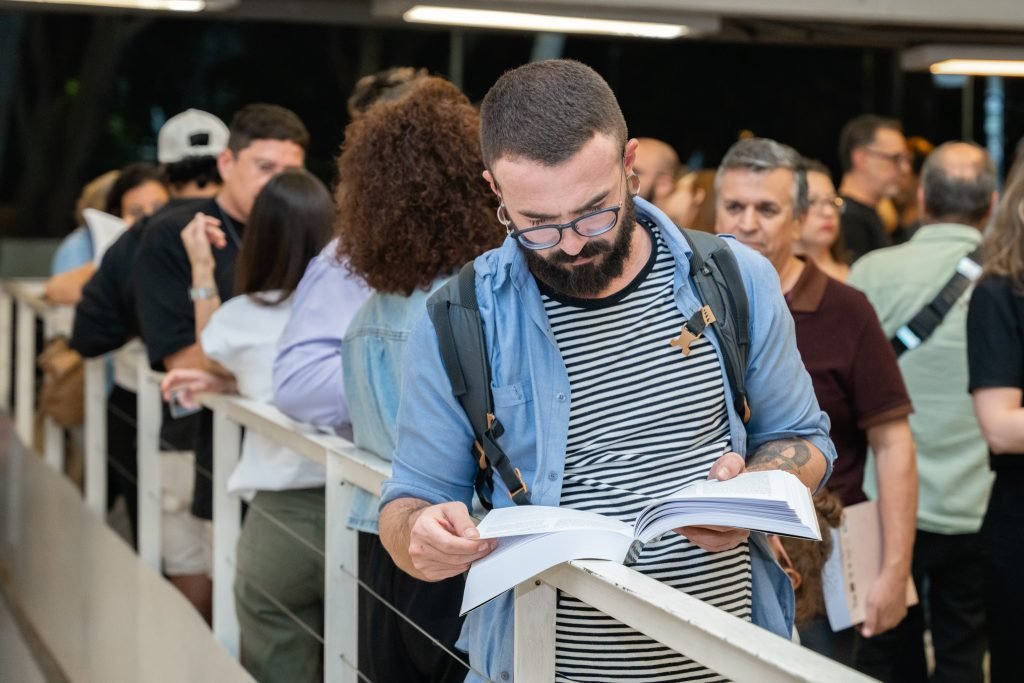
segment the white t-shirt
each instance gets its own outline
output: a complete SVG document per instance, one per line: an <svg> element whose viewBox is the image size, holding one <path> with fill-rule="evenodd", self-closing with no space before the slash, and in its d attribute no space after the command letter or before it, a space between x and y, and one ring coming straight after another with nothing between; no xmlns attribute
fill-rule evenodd
<svg viewBox="0 0 1024 683"><path fill-rule="evenodd" d="M291 298L277 305L265 305L254 301L252 297L244 295L225 301L211 318L201 337L202 347L207 356L221 364L236 377L239 394L245 398L270 404L273 398L272 371L278 340L290 316ZM275 491L325 486L326 474L324 468L258 434L246 431L243 441L241 459L228 480L228 490L250 500L260 490ZM268 292L264 295L272 301L278 298L280 292Z"/></svg>

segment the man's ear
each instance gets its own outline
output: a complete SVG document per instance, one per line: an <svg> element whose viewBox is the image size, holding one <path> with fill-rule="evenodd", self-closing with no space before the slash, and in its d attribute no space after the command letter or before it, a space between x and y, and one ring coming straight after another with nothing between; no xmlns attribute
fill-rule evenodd
<svg viewBox="0 0 1024 683"><path fill-rule="evenodd" d="M489 170L485 170L481 173L483 177L490 187L493 193L500 198L500 193L496 182L493 176Z"/></svg>
<svg viewBox="0 0 1024 683"><path fill-rule="evenodd" d="M218 155L216 159L218 171L222 179L226 182L230 176L236 160L234 152L228 148L224 148Z"/></svg>
<svg viewBox="0 0 1024 683"><path fill-rule="evenodd" d="M639 141L635 138L628 140L625 146L623 160L625 171L627 175L633 173L633 166L635 163L636 154L639 146Z"/></svg>
<svg viewBox="0 0 1024 683"><path fill-rule="evenodd" d="M863 148L852 149L850 154L851 170L860 168L863 164L863 159L866 153Z"/></svg>
<svg viewBox="0 0 1024 683"><path fill-rule="evenodd" d="M661 201L668 198L672 194L675 189L675 181L669 174L663 173L656 178L653 196L656 200Z"/></svg>

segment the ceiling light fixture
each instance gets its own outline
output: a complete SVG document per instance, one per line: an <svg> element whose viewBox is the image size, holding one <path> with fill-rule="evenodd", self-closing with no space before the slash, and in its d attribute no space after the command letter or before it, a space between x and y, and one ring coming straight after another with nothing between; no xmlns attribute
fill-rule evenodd
<svg viewBox="0 0 1024 683"><path fill-rule="evenodd" d="M1010 47L955 45L926 45L905 50L900 58L904 70L913 71L929 71L934 74L945 75L989 76L1024 77L1024 49Z"/></svg>
<svg viewBox="0 0 1024 683"><path fill-rule="evenodd" d="M929 69L934 74L961 75L1024 77L1024 61L994 60L949 59L932 64Z"/></svg>
<svg viewBox="0 0 1024 683"><path fill-rule="evenodd" d="M589 18L491 10L422 5L415 5L403 13L403 19L408 22L484 28L535 31L539 32L598 34L665 39L672 39L687 36L692 32L689 26L676 24Z"/></svg>
<svg viewBox="0 0 1024 683"><path fill-rule="evenodd" d="M11 1L36 4L71 5L123 9L169 11L182 12L198 12L206 10L221 10L236 6L239 0L13 0Z"/></svg>

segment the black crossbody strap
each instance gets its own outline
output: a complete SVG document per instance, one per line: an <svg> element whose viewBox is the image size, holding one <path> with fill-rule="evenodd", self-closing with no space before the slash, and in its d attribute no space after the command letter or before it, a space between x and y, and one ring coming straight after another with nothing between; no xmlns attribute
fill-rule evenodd
<svg viewBox="0 0 1024 683"><path fill-rule="evenodd" d="M479 467L476 483L477 493L486 509L492 507L493 485L493 472L497 471L516 504L530 504L529 492L518 469L513 465L496 441L505 431L494 413L490 368L484 333L476 297L474 267L471 261L463 267L458 274L430 297L427 303L428 314L435 328L442 360L454 394L468 417L475 435L474 454Z"/></svg>
<svg viewBox="0 0 1024 683"><path fill-rule="evenodd" d="M956 271L935 297L920 310L909 322L898 329L890 341L897 357L908 351L918 347L932 335L954 305L968 288L981 274L981 256L982 248L979 247L958 262Z"/></svg>

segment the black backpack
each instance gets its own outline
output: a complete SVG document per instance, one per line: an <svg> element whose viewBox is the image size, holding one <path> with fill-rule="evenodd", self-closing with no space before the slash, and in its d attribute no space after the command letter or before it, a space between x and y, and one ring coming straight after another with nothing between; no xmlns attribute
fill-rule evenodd
<svg viewBox="0 0 1024 683"><path fill-rule="evenodd" d="M471 423L475 437L473 457L477 460L478 468L475 487L481 502L487 510L492 508L493 474L496 470L516 504L530 504L530 493L519 469L509 459L497 441L505 430L494 414L489 359L477 302L474 264L470 262L428 299L427 310L437 334L440 353L454 395L459 401ZM680 339L699 337L708 325L714 325L718 336L727 378L731 387L733 406L746 424L751 414L745 391L745 374L750 343L748 326L749 304L735 256L724 240L704 232L681 229L691 248L690 274L699 298L704 305L687 321ZM684 341L680 345L684 353L688 353L688 344Z"/></svg>

